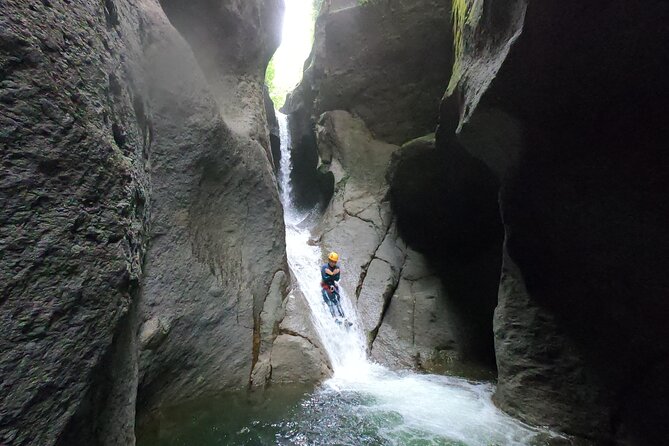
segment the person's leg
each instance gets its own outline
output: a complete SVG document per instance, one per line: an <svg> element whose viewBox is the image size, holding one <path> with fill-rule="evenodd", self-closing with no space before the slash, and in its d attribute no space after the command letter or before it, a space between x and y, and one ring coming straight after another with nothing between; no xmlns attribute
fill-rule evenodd
<svg viewBox="0 0 669 446"><path fill-rule="evenodd" d="M344 314L343 310L341 306L339 293L335 291L335 292L332 293L333 300L339 316L340 317L344 318Z"/></svg>
<svg viewBox="0 0 669 446"><path fill-rule="evenodd" d="M336 317L336 316L333 303L331 298L328 294L328 292L324 289L322 289L322 295L325 302L333 318Z"/></svg>

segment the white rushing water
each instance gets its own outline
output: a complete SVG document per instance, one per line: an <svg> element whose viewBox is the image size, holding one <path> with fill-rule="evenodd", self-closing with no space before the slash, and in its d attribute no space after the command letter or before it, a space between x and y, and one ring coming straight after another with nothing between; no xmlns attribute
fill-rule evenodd
<svg viewBox="0 0 669 446"><path fill-rule="evenodd" d="M342 289L342 303L346 316L354 325L347 330L335 323L322 299L320 288L320 266L326 261L319 247L308 244L310 232L307 216L297 213L291 203L289 181L291 164L290 141L286 116L279 113L282 145L279 177L285 213L287 252L289 265L300 289L309 303L313 323L332 364L334 374L319 391L323 397L351 394L360 396L361 402L345 407L344 412L354 412L363 419L388 421L379 423L377 434L383 438L384 444L406 444L410 441L424 441L419 444L490 445L516 445L543 444L541 438L548 438L549 434L526 426L498 410L491 401L493 386L487 383L478 383L452 377L416 374L411 372L397 373L373 363L367 358L365 340L347 289ZM346 253L342 251L342 274L346 274ZM306 444L331 444L311 438Z"/></svg>

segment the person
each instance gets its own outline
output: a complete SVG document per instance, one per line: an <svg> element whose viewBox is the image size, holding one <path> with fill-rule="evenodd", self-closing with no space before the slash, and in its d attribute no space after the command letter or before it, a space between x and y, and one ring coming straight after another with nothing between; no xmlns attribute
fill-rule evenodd
<svg viewBox="0 0 669 446"><path fill-rule="evenodd" d="M331 252L328 256L328 263L327 263L321 267L321 274L322 280L321 285L323 298L328 307L333 318L344 318L344 313L341 306L338 285L337 283L340 279L340 270L338 266L339 256L336 252Z"/></svg>

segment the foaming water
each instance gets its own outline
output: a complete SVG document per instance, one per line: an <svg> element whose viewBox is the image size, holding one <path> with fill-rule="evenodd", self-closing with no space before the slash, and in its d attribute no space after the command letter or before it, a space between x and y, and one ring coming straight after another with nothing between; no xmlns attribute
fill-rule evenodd
<svg viewBox="0 0 669 446"><path fill-rule="evenodd" d="M324 261L320 248L308 243L311 234L307 216L298 214L291 203L289 178L291 165L290 142L286 115L278 114L282 132L282 153L280 179L285 215L288 262L299 287L309 304L313 323L332 364L334 375L304 403L290 434L283 438L293 444L381 444L400 445L412 443L431 445L519 445L542 444L542 440L553 435L525 425L499 411L492 402L493 385L486 383L479 383L451 377L418 374L409 372L397 373L372 362L367 358L365 337L346 289L341 289L342 305L347 318L353 324L348 330L335 323L322 299L320 288L320 265ZM345 263L341 273L346 273Z"/></svg>
<svg viewBox="0 0 669 446"><path fill-rule="evenodd" d="M432 375L421 375L409 372L395 373L375 364L368 364L367 368L358 369L357 373L333 377L325 386L335 392L351 392L363 395L373 403L361 407L361 413L370 418L383 420L389 418L394 421L381 427L377 433L388 444L406 444L407 439L416 440L421 439L430 444L443 444L448 441L468 445L521 445L532 444L539 432L522 424L498 410L491 401L492 385L487 383L477 383L458 378Z"/></svg>

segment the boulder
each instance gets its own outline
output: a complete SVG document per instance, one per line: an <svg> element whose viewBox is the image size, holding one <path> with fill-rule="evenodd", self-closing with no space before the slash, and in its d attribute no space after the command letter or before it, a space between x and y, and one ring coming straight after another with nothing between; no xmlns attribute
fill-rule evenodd
<svg viewBox="0 0 669 446"><path fill-rule="evenodd" d="M397 233L395 224L392 224L382 243L376 251L364 277L359 286L360 291L357 298L357 310L370 347L377 333L391 298L395 292L399 282L399 276L406 257L405 251L406 249Z"/></svg>
<svg viewBox="0 0 669 446"><path fill-rule="evenodd" d="M399 279L398 272L393 270L389 264L377 258L374 258L367 269L365 279L362 284L357 301L358 314L362 322L364 330L367 332L368 338L374 335L380 326L382 318Z"/></svg>
<svg viewBox="0 0 669 446"><path fill-rule="evenodd" d="M418 361L417 353L414 348L413 341L414 313L414 298L411 292L411 282L401 278L391 299L387 310L384 315L371 349L371 356L374 361L394 369L417 369Z"/></svg>
<svg viewBox="0 0 669 446"><path fill-rule="evenodd" d="M260 387L265 385L269 382L271 375L270 358L274 339L279 335L279 325L285 317L284 298L286 294L287 282L287 277L283 271L278 271L275 275L261 313L260 318L259 330L255 333L254 340L254 364L251 376L251 384L255 387Z"/></svg>
<svg viewBox="0 0 669 446"><path fill-rule="evenodd" d="M276 353L272 349L272 361L282 364L283 371L276 375L272 372L271 377L271 382L290 382L289 373L285 370L299 370L295 365L289 365L290 358L298 358L303 355L309 357L310 363L307 370L296 375L301 382L318 382L331 375L331 368L329 360L312 321L311 310L302 292L294 288L284 301L284 316L278 329L281 335L287 335L291 342L286 342ZM292 338L300 338L298 340Z"/></svg>
<svg viewBox="0 0 669 446"><path fill-rule="evenodd" d="M276 339L272 350L271 369L271 374L272 382L277 384L301 382L306 383L311 383L320 381L327 377L330 373L326 366L327 362L323 355L322 350L303 337L286 334L281 334Z"/></svg>

